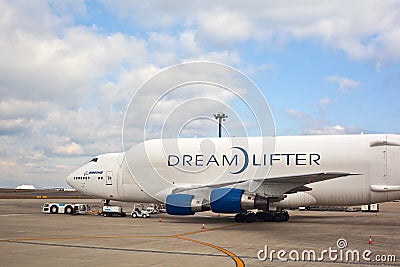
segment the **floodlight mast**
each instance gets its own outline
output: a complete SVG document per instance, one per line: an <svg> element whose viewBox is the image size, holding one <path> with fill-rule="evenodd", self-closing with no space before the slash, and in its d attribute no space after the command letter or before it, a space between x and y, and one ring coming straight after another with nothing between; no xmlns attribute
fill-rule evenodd
<svg viewBox="0 0 400 267"><path fill-rule="evenodd" d="M218 120L219 128L219 137L223 136L222 135L221 130L222 132L222 119L224 122L227 117L228 119L228 116L222 112L218 112L217 114L213 114L215 118L216 119Z"/></svg>

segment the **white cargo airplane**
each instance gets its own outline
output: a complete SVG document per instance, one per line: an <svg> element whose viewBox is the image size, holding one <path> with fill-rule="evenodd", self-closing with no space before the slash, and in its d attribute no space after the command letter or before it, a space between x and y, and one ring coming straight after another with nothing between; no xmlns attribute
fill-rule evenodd
<svg viewBox="0 0 400 267"><path fill-rule="evenodd" d="M272 149L267 150L263 145L269 142L266 137L230 138L189 138L162 140L149 140L136 145L124 153L113 153L99 155L67 177L67 184L83 193L105 199L132 202L164 202L168 213L176 215L191 215L197 212L209 210L218 213L236 213L235 222L253 222L257 219L267 221L287 221L290 215L283 209L304 206L349 206L384 202L400 199L400 135L377 134L373 135L299 136L287 136L275 137ZM179 153L169 153L167 147L173 146L177 145ZM212 144L211 149L204 149L204 144ZM252 210L259 210L255 214Z"/></svg>

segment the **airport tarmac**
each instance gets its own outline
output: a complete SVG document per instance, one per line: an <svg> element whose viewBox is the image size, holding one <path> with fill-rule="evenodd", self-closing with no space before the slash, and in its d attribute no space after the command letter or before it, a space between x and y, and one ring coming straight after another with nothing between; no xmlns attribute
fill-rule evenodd
<svg viewBox="0 0 400 267"><path fill-rule="evenodd" d="M77 199L84 198L82 199L94 198L86 195L84 195L77 191L68 191L53 189L12 189L0 188L0 199L12 199L16 198L21 199L35 199L39 198L50 199L69 199L73 198Z"/></svg>
<svg viewBox="0 0 400 267"><path fill-rule="evenodd" d="M165 214L157 214L148 219L125 217L107 217L88 215L42 214L41 204L48 201L61 202L63 200L29 199L0 199L0 266L168 266L320 266L373 265L400 266L400 202L394 202L381 204L379 213L311 211L289 211L291 217L288 222L275 223L271 222L235 223L232 216L214 214L209 212L196 214L195 216L172 216ZM264 257L265 245L269 255L273 249L277 251L272 255L273 261L269 257L264 261L259 260L257 255ZM130 212L133 207L132 203L113 202L114 205L122 205L125 211ZM78 202L101 206L100 200L90 199L83 199ZM346 259L348 251L360 254L360 262L350 256ZM311 251L316 252L316 260L311 262L307 261L310 255ZM300 260L303 252L306 261L293 261L298 252ZM279 250L283 251L280 258L287 258L288 262L279 260L277 255ZM361 255L366 252L371 261L365 261ZM384 259L392 261L383 264L374 259ZM323 262L319 260L321 253L325 253ZM330 249L332 254L322 251ZM372 244L368 243L371 234ZM65 202L79 201L70 199ZM397 261L393 262L393 255ZM342 239L338 245L338 239Z"/></svg>

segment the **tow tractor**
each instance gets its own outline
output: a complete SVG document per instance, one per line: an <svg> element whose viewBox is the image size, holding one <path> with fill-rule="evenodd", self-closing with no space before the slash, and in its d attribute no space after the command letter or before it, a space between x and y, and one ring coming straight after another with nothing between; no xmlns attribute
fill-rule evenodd
<svg viewBox="0 0 400 267"><path fill-rule="evenodd" d="M132 218L143 217L141 218L146 218L150 217L150 213L145 210L144 211L143 205L139 204L140 205L135 205L132 211L131 216Z"/></svg>
<svg viewBox="0 0 400 267"><path fill-rule="evenodd" d="M63 213L64 214L69 214L73 215L80 214L85 214L90 212L91 210L89 205L88 204L84 204L58 203L44 203L42 207L42 212L44 213L57 214Z"/></svg>

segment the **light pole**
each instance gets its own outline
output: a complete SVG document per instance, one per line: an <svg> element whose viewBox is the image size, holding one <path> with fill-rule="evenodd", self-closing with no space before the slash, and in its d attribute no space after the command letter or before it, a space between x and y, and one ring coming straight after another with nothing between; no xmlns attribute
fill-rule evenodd
<svg viewBox="0 0 400 267"><path fill-rule="evenodd" d="M222 121L222 120L225 121L225 118L228 118L228 116L222 112L218 112L217 114L213 114L216 120L217 118L219 125L219 137L221 137Z"/></svg>

